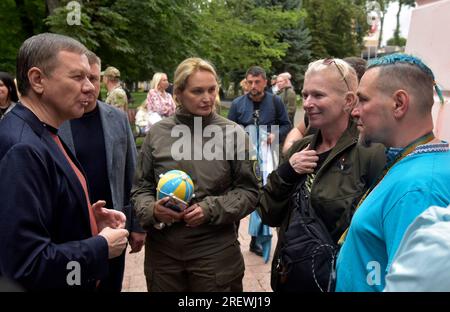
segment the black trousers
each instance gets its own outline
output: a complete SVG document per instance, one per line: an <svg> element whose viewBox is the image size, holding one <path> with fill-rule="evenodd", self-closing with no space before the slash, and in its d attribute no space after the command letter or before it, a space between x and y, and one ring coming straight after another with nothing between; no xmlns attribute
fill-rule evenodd
<svg viewBox="0 0 450 312"><path fill-rule="evenodd" d="M125 256L126 250L121 255L108 261L109 267L109 273L107 278L101 280L99 285L96 291L103 292L121 292L124 273L125 265Z"/></svg>

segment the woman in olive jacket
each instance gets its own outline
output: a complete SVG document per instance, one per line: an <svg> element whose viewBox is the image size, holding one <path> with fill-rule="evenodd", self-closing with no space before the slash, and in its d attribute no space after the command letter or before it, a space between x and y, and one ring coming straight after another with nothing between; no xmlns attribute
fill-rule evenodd
<svg viewBox="0 0 450 312"><path fill-rule="evenodd" d="M244 263L236 233L235 222L252 212L258 203L259 183L255 171L257 163L255 157L251 157L248 150L249 142L244 130L237 124L217 114L214 107L218 88L216 72L210 63L198 58L189 58L182 62L175 71L174 84L175 100L178 106L175 115L166 118L153 125L144 142L138 160L132 194L136 214L143 228L148 231L145 247L145 263L144 267L149 291L203 292L208 291L242 291L242 280L244 273ZM157 185L161 175L172 169L184 171L193 179L195 196L187 209L178 212L164 206L169 197L156 199ZM157 226L163 222L166 226Z"/></svg>
<svg viewBox="0 0 450 312"><path fill-rule="evenodd" d="M294 289L282 285L284 280L280 279L280 251L285 244L286 233L290 229L294 209L299 201L294 195L301 189L303 198L306 198L315 214L323 223L335 244L348 226L359 200L381 172L385 164L384 146L374 145L367 147L358 144L358 134L357 125L350 119L350 113L356 102L357 77L355 71L345 62L339 59L326 59L312 62L307 69L302 92L304 109L309 118L312 127L319 129L317 134L308 136L294 144L287 153L286 160L269 177L258 207L264 223L271 226L280 227L278 241L272 266L272 289L279 291L293 291L297 290L316 291L320 289L299 286Z"/></svg>

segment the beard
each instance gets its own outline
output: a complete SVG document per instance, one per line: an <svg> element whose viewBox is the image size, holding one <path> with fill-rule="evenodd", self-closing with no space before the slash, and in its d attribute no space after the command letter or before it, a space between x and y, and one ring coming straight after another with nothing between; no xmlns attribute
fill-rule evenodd
<svg viewBox="0 0 450 312"><path fill-rule="evenodd" d="M362 146L367 148L371 146L372 144L372 140L369 138L365 136L361 133L360 132L358 139L358 144L360 144Z"/></svg>
<svg viewBox="0 0 450 312"><path fill-rule="evenodd" d="M264 93L256 90L250 90L250 95L253 97L258 97L262 95Z"/></svg>

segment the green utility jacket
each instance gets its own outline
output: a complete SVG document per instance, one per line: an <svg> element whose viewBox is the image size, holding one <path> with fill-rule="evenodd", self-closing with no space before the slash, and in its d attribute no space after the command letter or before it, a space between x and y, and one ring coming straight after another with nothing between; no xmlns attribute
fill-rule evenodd
<svg viewBox="0 0 450 312"><path fill-rule="evenodd" d="M243 218L254 210L257 204L260 187L260 182L255 173L257 166L256 158L248 152L249 140L243 129L235 123L214 113L207 117L196 117L179 108L175 115L164 119L153 126L145 139L138 159L134 184L132 190L132 199L135 211L141 225L148 233L146 245L178 260L189 260L218 252L237 242L235 222ZM173 169L185 171L193 179L195 196L190 204L198 202L207 218L207 222L197 227L187 227L184 222L178 222L159 230L154 228L154 224L158 223L153 214L157 185L161 174ZM210 161L204 151L218 152L216 159ZM230 134L238 134L245 141L232 140ZM220 130L224 134L229 131L227 136L223 137L212 131ZM189 153L187 159L177 160L183 153ZM192 143L192 145L181 148L182 143ZM246 152L239 156L237 151ZM211 148L213 141L216 148ZM239 160L243 154L245 159Z"/></svg>
<svg viewBox="0 0 450 312"><path fill-rule="evenodd" d="M295 127L293 123L297 107L296 104L296 94L292 87L289 86L278 92L278 94L281 98L284 105L288 114L289 120L290 120L293 127Z"/></svg>
<svg viewBox="0 0 450 312"><path fill-rule="evenodd" d="M317 214L322 220L336 242L348 226L355 209L361 197L376 179L381 172L386 162L384 145L375 144L368 148L357 143L358 133L355 123L350 121L349 126L330 153L317 173L311 188L310 203ZM293 207L291 199L298 183L303 183L306 175L300 175L296 173L287 160L296 152L300 151L310 144L313 150L316 145L320 135L320 130L317 134L309 136L295 143L288 152L285 162L281 164L279 168L270 175L259 203L258 209L262 217L263 223L276 227L280 227L280 237L282 237L288 226Z"/></svg>

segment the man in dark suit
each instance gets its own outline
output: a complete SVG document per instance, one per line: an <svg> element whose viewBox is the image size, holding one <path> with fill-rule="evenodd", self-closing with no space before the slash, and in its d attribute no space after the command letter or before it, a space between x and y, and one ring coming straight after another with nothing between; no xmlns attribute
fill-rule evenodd
<svg viewBox="0 0 450 312"><path fill-rule="evenodd" d="M90 67L89 81L94 85L94 89L88 101L88 105L82 117L63 123L59 129L59 134L62 139L76 156L85 171L90 188L91 203L101 199L106 201L106 206L125 213L129 222L126 227L130 234L129 240L132 252L139 252L142 248L146 234L135 218L130 201L130 194L136 161L136 147L127 116L123 111L105 103L97 100L100 90L100 76L101 60L92 52L88 52L87 55ZM109 273L107 279L101 279L98 290L121 292L125 263L125 253L109 261Z"/></svg>
<svg viewBox="0 0 450 312"><path fill-rule="evenodd" d="M18 88L22 96L21 101L0 123L0 222L0 275L16 281L28 290L57 289L73 289L94 290L100 280L106 277L108 269L108 259L119 256L126 247L128 232L125 228L126 216L121 212L104 208L105 202L99 201L91 205L86 180L80 165L68 148L62 143L57 133L59 127L64 121L82 116L88 103L88 99L94 88L88 78L90 69L84 45L73 39L62 35L45 33L31 37L22 44L17 57Z"/></svg>

